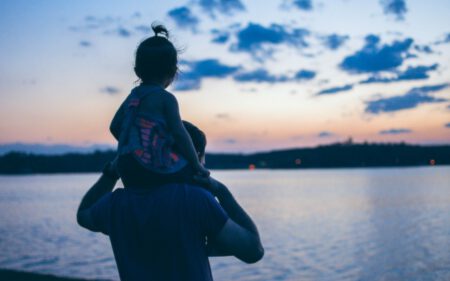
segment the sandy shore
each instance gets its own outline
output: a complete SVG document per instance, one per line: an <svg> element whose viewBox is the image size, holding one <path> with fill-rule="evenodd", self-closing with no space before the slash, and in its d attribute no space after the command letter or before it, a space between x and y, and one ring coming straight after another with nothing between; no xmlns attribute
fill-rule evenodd
<svg viewBox="0 0 450 281"><path fill-rule="evenodd" d="M0 280L5 281L88 281L87 279L79 279L71 278L59 277L51 275L40 274L10 270L0 269ZM92 278L90 281L93 281Z"/></svg>

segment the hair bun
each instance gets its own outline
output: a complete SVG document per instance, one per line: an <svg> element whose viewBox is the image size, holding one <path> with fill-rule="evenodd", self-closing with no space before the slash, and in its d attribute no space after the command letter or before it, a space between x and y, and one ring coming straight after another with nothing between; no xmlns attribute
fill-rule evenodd
<svg viewBox="0 0 450 281"><path fill-rule="evenodd" d="M169 33L167 29L164 25L160 24L157 24L153 23L151 27L153 31L155 34L154 36L162 35L167 38L169 38Z"/></svg>

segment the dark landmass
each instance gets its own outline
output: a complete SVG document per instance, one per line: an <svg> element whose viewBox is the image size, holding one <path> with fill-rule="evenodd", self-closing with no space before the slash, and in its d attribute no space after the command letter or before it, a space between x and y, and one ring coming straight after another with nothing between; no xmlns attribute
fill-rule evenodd
<svg viewBox="0 0 450 281"><path fill-rule="evenodd" d="M92 153L96 151L104 151L114 149L113 145L101 144L95 144L87 146L77 146L65 144L50 144L28 143L23 143L17 142L15 143L8 143L0 144L0 156L6 154L11 151L18 151L26 153L32 153L42 155L54 155L70 153Z"/></svg>
<svg viewBox="0 0 450 281"><path fill-rule="evenodd" d="M0 269L0 280L7 281L87 281L87 279L76 279L72 278L58 277L51 275L47 275L34 273L22 272L12 270L8 270Z"/></svg>
<svg viewBox="0 0 450 281"><path fill-rule="evenodd" d="M249 154L207 154L206 161L209 169L294 169L312 168L369 167L391 167L437 165L450 165L450 145L421 146L401 143L389 144L364 143L360 144L348 142L321 146L313 148L302 148L281 150ZM0 157L0 174L58 173L74 173L97 172L101 170L106 162L112 160L115 156L115 150L84 154L44 155L38 155L15 152L9 153Z"/></svg>

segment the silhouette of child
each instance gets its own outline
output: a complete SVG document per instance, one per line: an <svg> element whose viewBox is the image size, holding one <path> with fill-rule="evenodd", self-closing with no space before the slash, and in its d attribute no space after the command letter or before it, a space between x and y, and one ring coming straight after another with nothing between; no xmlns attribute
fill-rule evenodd
<svg viewBox="0 0 450 281"><path fill-rule="evenodd" d="M165 90L173 81L177 73L177 51L172 43L168 40L169 34L165 26L152 24L152 28L155 34L142 42L137 48L134 71L142 83L133 89L117 111L110 125L110 131L118 141L118 152L119 156L117 165L120 176L125 187L146 187L178 182L190 182L195 174L199 174L203 176L209 176L209 171L200 163L191 139L183 125L180 115L177 101L174 95Z"/></svg>

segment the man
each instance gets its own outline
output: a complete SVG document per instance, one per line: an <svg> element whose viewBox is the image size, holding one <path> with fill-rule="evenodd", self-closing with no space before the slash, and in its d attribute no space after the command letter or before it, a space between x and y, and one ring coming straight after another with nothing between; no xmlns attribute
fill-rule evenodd
<svg viewBox="0 0 450 281"><path fill-rule="evenodd" d="M78 225L93 231L109 235L121 280L159 280L163 281L178 280L212 280L208 256L219 256L232 255L247 263L255 263L263 257L264 252L256 226L246 212L241 208L225 185L212 178L196 178L203 187L184 184L173 184L151 188L120 188L112 191L119 177L115 169L115 161L106 165L100 178L85 195L80 204L77 214ZM183 122L192 139L200 160L204 161L206 137L198 128L187 122Z"/></svg>

